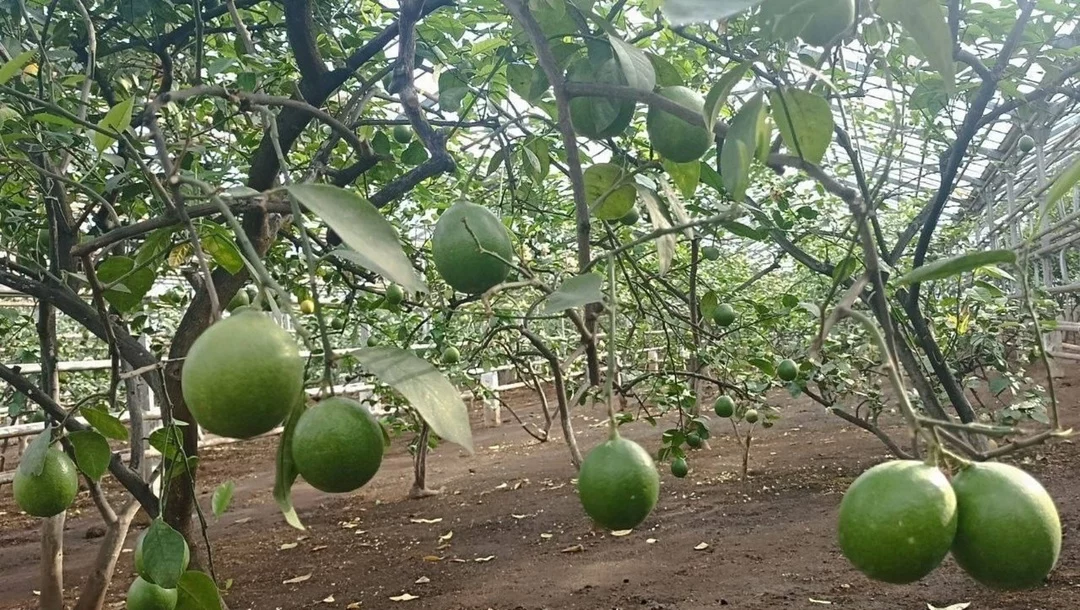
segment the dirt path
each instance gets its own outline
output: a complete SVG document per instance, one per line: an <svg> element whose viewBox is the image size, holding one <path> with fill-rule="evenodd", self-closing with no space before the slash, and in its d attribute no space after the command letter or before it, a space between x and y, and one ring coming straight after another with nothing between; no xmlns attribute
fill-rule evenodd
<svg viewBox="0 0 1080 610"><path fill-rule="evenodd" d="M886 458L882 445L867 433L846 425L807 401L781 400L783 417L773 429L757 431L750 479L737 480L740 456L727 428L718 427L709 447L690 455L691 475L678 481L664 469L659 507L642 528L623 538L593 530L576 499L567 449L561 439L538 445L515 425L476 429L477 454L471 458L449 445L438 448L429 465L429 482L446 487L442 496L420 500L404 500L412 479L405 439L398 439L374 482L356 494L330 497L298 483L295 503L309 531L299 532L284 524L272 499L274 438L212 449L205 453L201 501L208 510L210 492L222 481L232 479L238 485L231 510L210 528L220 581L232 583L226 596L231 608L421 608L433 610L654 610L850 608L860 610L920 610L971 601L970 610L1062 610L1080 607L1080 547L1071 534L1080 516L1080 451L1068 441L1023 456L1023 465L1043 481L1057 501L1067 533L1061 561L1048 586L1022 595L989 592L969 581L951 561L921 583L899 587L870 582L848 566L835 546L835 514L843 490L863 469ZM6 489L0 495L0 608L33 608L37 549L33 523L17 515ZM79 511L71 515L66 543L70 586L92 558L96 541L84 537L98 518L83 496ZM602 412L583 410L574 415L584 449L603 438ZM1066 423L1080 425L1077 387L1060 388ZM625 432L654 451L660 432L646 423L634 423ZM116 579L115 598L118 602L131 577L129 555L124 555ZM534 418L535 404L520 396L514 410ZM404 594L418 597L410 602L390 600Z"/></svg>

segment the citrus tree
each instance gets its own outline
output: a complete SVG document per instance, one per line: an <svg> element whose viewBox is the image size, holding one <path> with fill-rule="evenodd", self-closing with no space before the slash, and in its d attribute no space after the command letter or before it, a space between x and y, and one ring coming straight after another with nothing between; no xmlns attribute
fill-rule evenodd
<svg viewBox="0 0 1080 610"><path fill-rule="evenodd" d="M243 440L281 428L274 495L290 525L302 527L288 492L298 476L328 494L356 490L375 475L393 430L415 431L416 495L427 495L424 460L440 439L472 448L461 385L485 395L469 371L509 362L544 400L545 428L525 429L542 442L559 422L587 514L602 527L629 530L647 519L660 493L654 458L669 460L674 476L688 476L693 454L730 420L747 468L753 431L780 416L768 393L783 388L878 436L900 460L852 487L841 514L841 545L856 567L887 582L911 581L933 570L950 547L974 578L991 586L1029 587L1053 568L1061 541L1052 502L1018 473L975 464L1061 435L1052 378L1021 408L981 415L965 390L981 376L1002 392L1019 389L1034 358L1052 373L1042 325L1058 304L1029 283L1036 267L1044 289L1069 279L1032 253L1035 239L1068 214L1058 203L1080 177L1064 158L1036 195L1045 205L1009 246L988 248L975 208L962 206L961 178L994 145L1001 167L1047 148L1058 116L1045 105L1078 99L1077 7L1064 0L1003 6L928 1L778 0L502 0L403 0L391 6L343 0L112 2L21 0L3 5L0 92L1 233L0 284L35 299L36 315L2 319L43 371L35 378L3 365L0 377L44 411L46 426L21 459L14 492L23 511L43 517L43 556L59 558L63 516L82 476L109 527L90 586L82 588L79 608L100 608L133 515L140 507L155 520L140 543L131 608L213 607L220 602L196 488L200 432ZM1039 514L1041 554L1024 574L1000 572L1013 547L988 550L980 508L1015 485L1030 494L990 520L1025 511ZM867 533L910 507L868 518L864 499L917 488L926 495L919 548L883 567ZM86 330L113 365L86 388L61 386L56 367L65 347L57 332L74 324ZM592 399L607 404L610 438L590 451L577 446L571 412ZM637 419L668 423L655 456L619 434L619 425ZM340 385L371 379L390 414L380 425L366 406L340 395ZM140 404L119 391L140 377L160 402L163 427L150 432ZM43 608L63 607L62 571L55 558L42 591ZM106 471L132 495L118 511L100 493ZM907 434L895 439L878 422L889 411L900 413ZM1012 425L1026 417L1044 424L1027 437ZM144 442L162 455L159 466L147 463Z"/></svg>

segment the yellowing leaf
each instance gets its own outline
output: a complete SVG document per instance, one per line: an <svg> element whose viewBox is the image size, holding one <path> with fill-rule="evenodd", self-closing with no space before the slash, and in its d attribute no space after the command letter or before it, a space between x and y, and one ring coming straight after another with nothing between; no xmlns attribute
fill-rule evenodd
<svg viewBox="0 0 1080 610"><path fill-rule="evenodd" d="M704 550L710 547L709 546L706 542L702 542L700 543L694 547L694 550Z"/></svg>
<svg viewBox="0 0 1080 610"><path fill-rule="evenodd" d="M420 597L407 593L397 596L393 596L389 598L392 601L398 602L405 601L411 601L419 598Z"/></svg>
<svg viewBox="0 0 1080 610"><path fill-rule="evenodd" d="M296 584L307 581L312 577L312 572L307 574L303 575L282 581L282 584Z"/></svg>

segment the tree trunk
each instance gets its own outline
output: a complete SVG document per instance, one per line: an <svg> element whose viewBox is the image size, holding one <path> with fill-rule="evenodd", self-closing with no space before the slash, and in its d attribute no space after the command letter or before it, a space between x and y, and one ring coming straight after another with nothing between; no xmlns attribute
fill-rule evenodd
<svg viewBox="0 0 1080 610"><path fill-rule="evenodd" d="M121 555L128 532L135 516L140 511L140 505L135 501L131 501L117 518L108 524L105 536L101 539L96 560L81 591L75 610L102 610L118 559Z"/></svg>
<svg viewBox="0 0 1080 610"><path fill-rule="evenodd" d="M66 513L61 513L57 516L42 520L41 535L41 563L40 606L41 610L64 610L63 557L63 536Z"/></svg>

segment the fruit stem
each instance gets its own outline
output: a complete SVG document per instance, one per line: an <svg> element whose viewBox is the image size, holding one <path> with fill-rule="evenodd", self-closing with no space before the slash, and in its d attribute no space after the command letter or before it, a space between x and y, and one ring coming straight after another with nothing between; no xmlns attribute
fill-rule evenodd
<svg viewBox="0 0 1080 610"><path fill-rule="evenodd" d="M608 360L606 386L606 394L609 425L613 433L612 441L617 437L617 425L613 399L614 389L614 379L616 371L616 347L617 307L615 259L614 255L608 255L609 292L608 296L609 320L609 327L607 339L608 347Z"/></svg>

